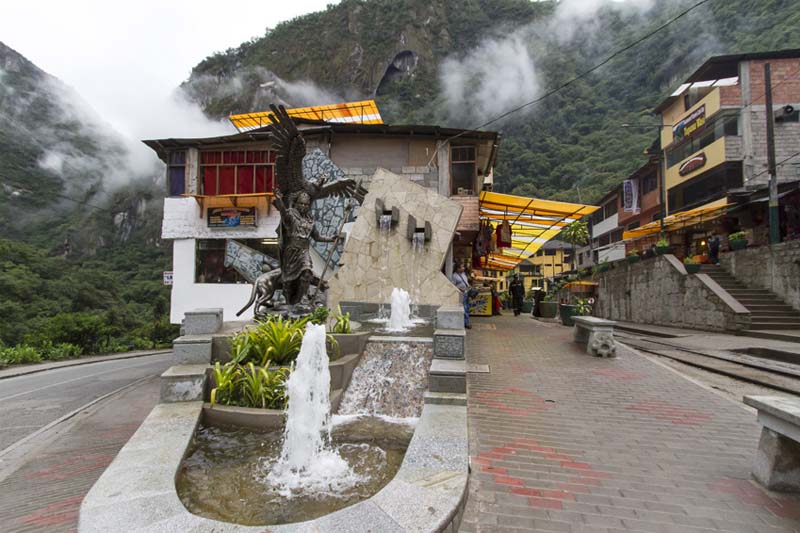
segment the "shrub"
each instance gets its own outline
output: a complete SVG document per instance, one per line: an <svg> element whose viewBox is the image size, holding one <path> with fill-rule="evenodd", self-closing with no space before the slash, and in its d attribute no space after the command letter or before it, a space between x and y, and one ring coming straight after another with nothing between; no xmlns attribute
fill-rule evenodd
<svg viewBox="0 0 800 533"><path fill-rule="evenodd" d="M630 256L638 256L639 254L639 250L635 249L633 249L629 251L627 255Z"/></svg>
<svg viewBox="0 0 800 533"><path fill-rule="evenodd" d="M575 307L574 311L574 315L580 316L584 316L592 314L592 306L587 298L577 298L574 305Z"/></svg>
<svg viewBox="0 0 800 533"><path fill-rule="evenodd" d="M738 231L740 232L735 232L728 235L728 239L729 241L736 240L745 240L746 236L745 232L743 231Z"/></svg>
<svg viewBox="0 0 800 533"><path fill-rule="evenodd" d="M61 360L78 358L82 355L83 351L81 347L70 343L54 343L47 341L38 347L42 357L45 360L57 361Z"/></svg>
<svg viewBox="0 0 800 533"><path fill-rule="evenodd" d="M659 247L669 247L670 245L669 241L666 238L662 237L656 242L656 246Z"/></svg>
<svg viewBox="0 0 800 533"><path fill-rule="evenodd" d="M317 325L326 323L328 317L330 313L330 309L324 306L317 306L313 311L310 316L310 321Z"/></svg>
<svg viewBox="0 0 800 533"><path fill-rule="evenodd" d="M701 263L697 260L691 257L686 257L685 259L684 257L683 263L687 265L699 264Z"/></svg>
<svg viewBox="0 0 800 533"><path fill-rule="evenodd" d="M0 348L0 366L7 366L13 364L22 364L37 363L43 361L40 352L32 346L23 344L10 347Z"/></svg>
<svg viewBox="0 0 800 533"><path fill-rule="evenodd" d="M212 407L216 404L271 409L282 409L286 404L285 382L289 374L289 369L284 367L272 370L264 367L256 367L252 362L245 365L241 365L231 362L221 366L218 361L214 368L214 376L216 385L210 392L210 402ZM266 366L269 367L270 361L266 361Z"/></svg>
<svg viewBox="0 0 800 533"><path fill-rule="evenodd" d="M335 319L332 329L332 332L338 334L348 334L352 332L351 326L350 313L341 314L341 309L339 309L339 314L334 317Z"/></svg>

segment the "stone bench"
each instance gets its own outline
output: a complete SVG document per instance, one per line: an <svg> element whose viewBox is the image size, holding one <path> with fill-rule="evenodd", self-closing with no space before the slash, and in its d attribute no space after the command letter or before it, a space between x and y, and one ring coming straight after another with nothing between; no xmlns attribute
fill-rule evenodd
<svg viewBox="0 0 800 533"><path fill-rule="evenodd" d="M758 409L758 422L763 426L759 443L752 469L752 474L756 480L770 490L792 492L800 491L800 399L771 396L744 396L744 403Z"/></svg>
<svg viewBox="0 0 800 533"><path fill-rule="evenodd" d="M574 341L585 345L588 354L600 357L616 357L616 345L613 334L616 322L594 317L578 316L572 318L575 324L574 337Z"/></svg>

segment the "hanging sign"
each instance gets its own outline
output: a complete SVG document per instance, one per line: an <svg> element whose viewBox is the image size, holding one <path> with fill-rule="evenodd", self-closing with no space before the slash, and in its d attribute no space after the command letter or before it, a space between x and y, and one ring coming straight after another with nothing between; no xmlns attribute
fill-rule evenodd
<svg viewBox="0 0 800 533"><path fill-rule="evenodd" d="M679 168L679 173L682 177L704 166L706 162L706 156L704 152L702 152L684 162Z"/></svg>
<svg viewBox="0 0 800 533"><path fill-rule="evenodd" d="M623 180L623 200L624 212L637 213L640 211L638 203L638 180Z"/></svg>
<svg viewBox="0 0 800 533"><path fill-rule="evenodd" d="M246 226L253 227L257 225L257 211L256 207L220 207L216 208L207 208L207 223L209 228L226 228Z"/></svg>

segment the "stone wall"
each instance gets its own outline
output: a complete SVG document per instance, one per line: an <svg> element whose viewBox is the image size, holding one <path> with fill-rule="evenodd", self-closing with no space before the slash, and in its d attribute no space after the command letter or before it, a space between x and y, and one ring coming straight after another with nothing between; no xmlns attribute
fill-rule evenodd
<svg viewBox="0 0 800 533"><path fill-rule="evenodd" d="M379 168L372 178L369 190L346 244L341 261L342 266L331 280L327 304L333 308L341 301L388 303L394 286L409 291L413 304L430 305L459 304L459 293L441 271L462 210L461 206L403 176ZM414 251L406 233L409 215L413 216L420 227L428 220L432 227L432 237L422 251ZM375 213L376 199L381 199L387 209L398 207L400 215L399 224L387 232L380 233Z"/></svg>
<svg viewBox="0 0 800 533"><path fill-rule="evenodd" d="M720 264L740 281L752 287L770 290L794 308L800 310L800 241L789 241L783 243L750 248L738 251L720 254Z"/></svg>
<svg viewBox="0 0 800 533"><path fill-rule="evenodd" d="M750 325L750 313L706 274L688 275L682 263L672 255L664 255L634 264L618 263L614 269L595 275L599 285L595 314L600 317L613 320L714 331L742 331Z"/></svg>

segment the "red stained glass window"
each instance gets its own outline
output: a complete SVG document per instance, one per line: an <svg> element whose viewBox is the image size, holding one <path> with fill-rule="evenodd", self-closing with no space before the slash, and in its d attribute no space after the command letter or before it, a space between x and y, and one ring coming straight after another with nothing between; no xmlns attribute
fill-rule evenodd
<svg viewBox="0 0 800 533"><path fill-rule="evenodd" d="M227 151L214 151L202 152L200 157L201 165L201 175L203 182L203 194L210 195L245 194L268 192L273 191L274 167L275 155L273 151L263 150L231 150Z"/></svg>

